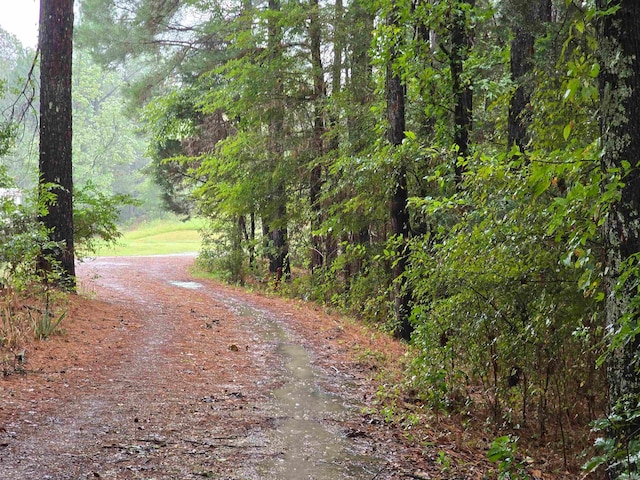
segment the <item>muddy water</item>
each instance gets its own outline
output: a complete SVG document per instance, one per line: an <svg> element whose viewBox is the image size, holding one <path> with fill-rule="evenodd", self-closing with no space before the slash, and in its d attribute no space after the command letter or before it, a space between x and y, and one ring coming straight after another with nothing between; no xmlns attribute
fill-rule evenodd
<svg viewBox="0 0 640 480"><path fill-rule="evenodd" d="M269 457L258 468L260 478L287 480L311 479L315 480L360 479L378 478L388 465L384 459L358 454L352 442L335 426L342 419L351 415L344 399L323 392L319 385L319 376L311 365L309 353L303 346L295 342L282 320L274 317L268 312L255 308L241 300L230 297L216 295L216 300L224 303L236 314L253 318L259 328L261 340L272 344L282 361L283 371L281 375L285 385L272 392L272 401L268 407L276 421L274 431L267 433L266 441L277 454Z"/></svg>
<svg viewBox="0 0 640 480"><path fill-rule="evenodd" d="M346 411L339 398L329 396L319 391L315 385L316 378L310 364L308 355L304 348L298 345L284 343L277 349L285 361L289 381L285 386L273 393L274 409L283 419L277 428L274 440L282 451L282 456L263 465L264 473L273 475L281 479L304 479L372 478L371 470L376 470L373 459L359 456L351 452L348 444L344 437L329 429L324 423L327 419L340 418Z"/></svg>

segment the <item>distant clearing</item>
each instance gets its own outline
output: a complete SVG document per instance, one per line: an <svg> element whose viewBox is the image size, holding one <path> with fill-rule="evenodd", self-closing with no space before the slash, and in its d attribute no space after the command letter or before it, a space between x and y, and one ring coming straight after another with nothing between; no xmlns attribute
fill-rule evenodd
<svg viewBox="0 0 640 480"><path fill-rule="evenodd" d="M140 225L131 230L123 232L123 236L115 247L103 247L97 252L96 256L121 256L154 255L195 252L200 251L201 241L201 236L199 232L204 223L202 219L193 219L185 222L177 220L168 220L156 221Z"/></svg>

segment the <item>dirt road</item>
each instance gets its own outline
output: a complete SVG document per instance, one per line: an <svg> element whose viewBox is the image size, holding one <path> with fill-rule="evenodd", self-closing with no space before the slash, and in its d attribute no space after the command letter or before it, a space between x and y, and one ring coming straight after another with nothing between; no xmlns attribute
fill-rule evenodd
<svg viewBox="0 0 640 480"><path fill-rule="evenodd" d="M193 256L163 256L159 257L102 258L81 265L78 270L83 296L72 299L64 333L27 352L26 374L11 375L0 381L0 479L235 479L371 479L426 478L427 461L393 429L367 410L375 396L371 367L364 359L370 337L353 326L305 305L247 293L205 280L193 280L189 271ZM391 355L402 355L402 347L390 341L386 347Z"/></svg>

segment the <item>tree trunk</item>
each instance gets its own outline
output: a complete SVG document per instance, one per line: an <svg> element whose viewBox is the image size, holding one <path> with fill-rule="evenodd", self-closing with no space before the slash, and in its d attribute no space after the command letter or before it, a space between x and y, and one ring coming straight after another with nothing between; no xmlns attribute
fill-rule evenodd
<svg viewBox="0 0 640 480"><path fill-rule="evenodd" d="M410 312L410 294L406 280L404 276L408 251L407 243L410 231L408 207L408 199L406 171L401 159L393 168L391 179L392 190L390 204L391 233L398 244L396 255L396 260L393 267L394 299L395 312L397 324L396 336L409 341L412 331L412 327L409 320ZM405 137L406 124L405 117L405 103L406 91L400 74L394 70L394 63L397 57L397 45L393 45L389 63L387 67L386 86L388 129L388 139L391 145L396 147L401 145ZM400 27L395 9L390 16L389 21L391 25Z"/></svg>
<svg viewBox="0 0 640 480"><path fill-rule="evenodd" d="M313 82L314 114L313 122L312 145L313 155L321 160L324 154L324 142L325 124L324 105L326 94L326 87L323 69L321 51L321 27L319 15L319 0L310 0L310 13L309 36ZM313 233L321 227L323 214L320 200L323 184L323 166L317 159L311 171L310 186L310 199L312 220L310 225ZM322 266L323 262L323 241L322 236L312 233L311 271Z"/></svg>
<svg viewBox="0 0 640 480"><path fill-rule="evenodd" d="M267 208L268 212L267 225L269 233L269 272L274 275L277 283L282 278L289 279L290 273L288 242L287 213L287 196L285 180L280 173L273 173L273 189L269 195ZM283 161L284 112L282 84L277 72L271 72L274 76L274 92L275 104L270 112L269 129L269 151L273 168ZM268 45L273 64L277 65L281 59L281 28L279 24L280 19L275 14L280 11L280 0L268 0L269 9L272 13L268 20Z"/></svg>
<svg viewBox="0 0 640 480"><path fill-rule="evenodd" d="M372 77L371 60L369 51L372 40L372 33L374 29L374 18L360 0L355 0L350 4L348 20L350 28L348 33L349 41L349 62L346 66L351 73L348 86L348 92L351 103L347 120L348 133L351 149L354 153L359 154L369 145L368 131L370 126L366 124L369 117L374 89Z"/></svg>
<svg viewBox="0 0 640 480"><path fill-rule="evenodd" d="M454 144L457 148L457 158L454 168L456 188L461 189L465 167L465 162L469 155L470 142L469 138L472 125L473 91L470 84L463 80L464 63L467 57L470 46L470 40L467 25L467 15L464 5L475 6L475 0L460 1L453 12L451 39L450 68L454 101Z"/></svg>
<svg viewBox="0 0 640 480"><path fill-rule="evenodd" d="M351 72L349 97L353 100L347 120L348 133L352 153L359 156L370 143L369 132L373 126L368 125L370 109L374 90L372 75L371 60L369 50L372 40L372 33L374 29L374 17L364 6L360 0L351 2L349 11L350 15L349 20L350 29L349 36L351 40L350 49L350 62L349 66ZM351 235L357 243L362 245L370 243L369 225L362 225L359 231ZM352 273L358 273L362 266L359 259L352 267Z"/></svg>
<svg viewBox="0 0 640 480"><path fill-rule="evenodd" d="M508 119L508 145L509 149L515 144L522 153L525 147L529 140L527 131L529 120L527 116L527 106L530 102L531 88L526 85L527 76L533 68L533 57L536 31L543 25L551 21L551 0L532 0L524 6L522 14L515 17L512 25L513 37L510 52L510 69L511 77L516 85L516 89L510 101Z"/></svg>
<svg viewBox="0 0 640 480"><path fill-rule="evenodd" d="M288 231L286 224L282 224L285 220L287 214L285 196L284 191L279 191L277 195L279 199L277 202L277 210L274 225L269 234L269 239L272 250L270 257L269 270L275 277L276 283L282 279L289 280L291 271L289 261L288 238Z"/></svg>
<svg viewBox="0 0 640 480"><path fill-rule="evenodd" d="M253 211L250 215L250 225L248 243L249 241L249 265L253 268L255 261L255 245L256 223L255 214Z"/></svg>
<svg viewBox="0 0 640 480"><path fill-rule="evenodd" d="M630 325L632 332L638 322L637 288L633 280L627 280L623 285L619 284L620 274L624 272L626 262L640 253L640 172L637 167L640 156L640 66L640 3L636 0L624 0L617 2L598 0L598 8L606 8L619 3L620 9L614 14L602 17L599 30L601 114L601 136L603 149L602 166L604 173L617 168L625 174L620 199L611 206L603 228L606 255L604 269L604 280L606 323L609 331L617 331L624 325ZM612 410L625 411L635 410L640 396L640 379L638 359L639 338L628 333L624 341L611 352L607 366L609 385L610 406ZM611 432L623 446L638 438L640 431L640 420L629 421L624 429ZM608 470L612 479L624 472L619 467ZM624 168L628 161L631 168ZM635 281L638 275L635 271Z"/></svg>
<svg viewBox="0 0 640 480"><path fill-rule="evenodd" d="M55 263L59 263L62 273L59 283L66 288L74 289L75 285L75 269L73 206L72 147L72 76L73 0L41 0L40 9L40 25L39 42L41 57L40 141L39 162L40 185L55 184L52 191L56 196L55 204L49 206L48 211L41 219L45 226L50 229L50 240L61 243L62 247L46 253ZM46 271L50 271L53 267L47 259L43 259L40 266Z"/></svg>
<svg viewBox="0 0 640 480"><path fill-rule="evenodd" d="M249 226L247 226L247 220L245 215L239 216L238 226L239 228L241 239L246 243L249 256L249 266L251 269L254 265L255 249L254 245L255 235L255 216L252 212L250 215Z"/></svg>
<svg viewBox="0 0 640 480"><path fill-rule="evenodd" d="M343 66L344 40L345 35L344 26L344 9L343 0L335 0L333 47L333 62L331 70L331 94L335 96L341 91Z"/></svg>
<svg viewBox="0 0 640 480"><path fill-rule="evenodd" d="M335 0L333 29L333 62L331 68L331 88L330 93L334 98L338 98L342 90L343 56L345 48L345 44L344 40L345 36L344 7L342 0ZM325 269L328 270L337 256L338 248L338 243L334 232L329 232L325 235L324 242L324 261ZM339 141L339 136L334 134L329 138L328 152L338 155ZM329 126L330 130L335 131L339 121L339 115L335 110L331 112L329 119Z"/></svg>

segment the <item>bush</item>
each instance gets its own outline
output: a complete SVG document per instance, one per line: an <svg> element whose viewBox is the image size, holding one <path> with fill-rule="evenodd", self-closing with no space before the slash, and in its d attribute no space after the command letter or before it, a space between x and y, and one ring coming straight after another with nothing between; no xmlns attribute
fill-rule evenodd
<svg viewBox="0 0 640 480"><path fill-rule="evenodd" d="M53 250L60 246L50 241L47 229L37 220L37 209L28 202L24 205L14 203L11 199L0 198L0 236L4 240L0 246L0 285L5 288L22 289L35 281L40 280L37 266L44 252Z"/></svg>
<svg viewBox="0 0 640 480"><path fill-rule="evenodd" d="M129 205L139 205L137 201L130 196L121 194L109 195L102 192L92 183L88 183L82 188L76 190L74 194L74 240L77 258L81 258L95 253L101 244L114 245L121 236L117 223L122 207Z"/></svg>
<svg viewBox="0 0 640 480"><path fill-rule="evenodd" d="M21 362L15 363L14 352L21 350L29 337L45 338L53 333L58 327L64 316L54 314L55 308L49 300L49 283L43 280L56 280L58 274L55 263L50 259L46 260L53 268L44 279L38 265L45 252L59 248L58 244L50 241L47 229L38 221L37 214L43 207L27 199L26 204L16 204L12 199L0 198L0 237L4 239L0 246L0 351L10 350L10 354L3 354L3 372L7 373L10 366L16 370Z"/></svg>
<svg viewBox="0 0 640 480"><path fill-rule="evenodd" d="M207 271L218 274L225 282L243 284L249 268L250 254L249 250L250 246L243 242L242 235L236 222L228 221L226 222L210 222L209 226L203 232L202 250L198 258L199 266Z"/></svg>

